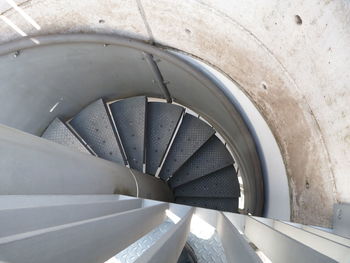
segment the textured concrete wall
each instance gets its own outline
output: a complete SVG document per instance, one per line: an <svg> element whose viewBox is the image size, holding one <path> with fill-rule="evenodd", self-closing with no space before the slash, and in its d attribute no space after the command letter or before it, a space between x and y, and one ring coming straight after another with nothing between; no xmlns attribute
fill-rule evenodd
<svg viewBox="0 0 350 263"><path fill-rule="evenodd" d="M22 18L17 11L4 3L0 5L0 11L6 19L0 17L0 42L4 43L22 37L6 23L7 19L13 22L26 34L30 36L52 33L85 32L99 32L125 35L182 50L207 62L220 70L236 81L255 104L267 121L278 142L286 164L291 192L292 211L292 219L301 223L330 225L332 206L335 202L350 202L350 106L350 77L348 71L350 67L350 4L347 0L303 1L281 1L273 0L255 1L193 0L182 1L160 0L107 0L95 1L91 0L77 1L32 0L27 1L19 0L19 4L40 26L39 30Z"/></svg>

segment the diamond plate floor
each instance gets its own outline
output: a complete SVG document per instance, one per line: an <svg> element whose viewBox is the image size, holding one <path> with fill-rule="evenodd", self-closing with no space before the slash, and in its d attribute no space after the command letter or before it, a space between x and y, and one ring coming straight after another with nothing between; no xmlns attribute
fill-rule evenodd
<svg viewBox="0 0 350 263"><path fill-rule="evenodd" d="M216 231L209 239L202 239L191 233L189 233L187 241L197 258L197 263L227 263L223 247ZM143 237L129 246L125 249L117 254L114 258L121 263L132 263L136 261L148 249L164 234L175 224L172 222L167 220ZM179 260L178 262L185 263Z"/></svg>
<svg viewBox="0 0 350 263"><path fill-rule="evenodd" d="M208 239L202 239L198 237L191 233L190 232L187 241L187 243L190 245L194 252L197 258L197 263L227 263L227 260L225 254L224 248L223 248L219 237L216 231L215 231L213 235Z"/></svg>
<svg viewBox="0 0 350 263"><path fill-rule="evenodd" d="M134 262L149 248L164 234L175 224L170 221L165 221L160 225L156 228L140 239L135 242L125 249L117 254L114 258L118 260L122 263L132 263Z"/></svg>

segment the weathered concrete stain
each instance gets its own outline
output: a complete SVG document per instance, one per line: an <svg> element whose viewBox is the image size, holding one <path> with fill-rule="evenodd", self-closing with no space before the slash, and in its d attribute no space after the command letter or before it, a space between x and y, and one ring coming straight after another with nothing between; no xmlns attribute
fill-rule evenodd
<svg viewBox="0 0 350 263"><path fill-rule="evenodd" d="M141 17L138 10L137 3L133 0L121 0L117 1L109 0L96 1L92 0L76 1L73 2L65 0L61 1L41 0L25 1L21 6L40 26L41 30L37 30L26 21L13 9L9 9L3 14L28 35L40 35L60 33L81 33L85 32L114 33L144 40L148 40L147 30ZM1 43L21 38L22 37L9 26L0 20L0 41ZM98 23L102 19L105 23Z"/></svg>
<svg viewBox="0 0 350 263"><path fill-rule="evenodd" d="M146 0L146 4L146 11L152 19L151 24L155 38L163 44L174 45L178 48L203 59L218 67L241 85L246 93L250 97L266 119L278 141L286 164L289 180L295 182L290 184L292 196L292 220L303 223L329 225L332 211L332 206L335 201L333 180L321 136L314 117L302 95L295 88L295 84L278 63L255 39L245 32L231 20L217 14L191 2L180 6L171 4L167 1L161 1L156 4ZM261 89L261 82L267 83L268 91ZM184 33L184 27L192 32L191 37ZM306 175L309 182L309 190L305 186L305 179ZM159 12L163 13L163 17L156 17Z"/></svg>

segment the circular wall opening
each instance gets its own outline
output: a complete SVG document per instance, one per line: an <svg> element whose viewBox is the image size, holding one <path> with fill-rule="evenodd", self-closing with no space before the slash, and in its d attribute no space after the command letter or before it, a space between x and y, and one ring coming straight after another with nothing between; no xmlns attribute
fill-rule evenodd
<svg viewBox="0 0 350 263"><path fill-rule="evenodd" d="M142 42L124 38L99 35L61 35L36 37L38 44L26 39L11 43L0 50L0 63L3 95L0 99L0 122L4 124L39 136L56 116L68 119L76 114L84 107L101 97L110 100L141 96L161 98L178 103L197 113L216 130L235 158L244 196L241 212L286 219L289 215L288 187L283 165L277 145L263 118L235 84L218 71L186 55L155 47Z"/></svg>

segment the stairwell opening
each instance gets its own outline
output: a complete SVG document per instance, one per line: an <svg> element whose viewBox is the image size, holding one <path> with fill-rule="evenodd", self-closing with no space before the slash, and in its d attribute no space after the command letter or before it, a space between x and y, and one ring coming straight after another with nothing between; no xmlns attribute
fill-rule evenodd
<svg viewBox="0 0 350 263"><path fill-rule="evenodd" d="M109 101L140 96L169 100L195 112L204 121L213 127L234 157L239 173L238 180L243 187L244 203L243 213L272 216L283 219L289 216L289 201L279 197L276 190L279 186L287 190L283 195L288 195L288 187L286 181L280 180L284 175L275 171L271 177L271 167L284 167L276 157L276 149L270 145L275 140L264 142L263 137L274 138L267 127L256 129L256 123L263 122L263 117L250 117L258 112L255 107L247 107L249 100L230 86L238 84L226 79L223 74L197 59L179 52L153 46L136 40L104 35L74 35L38 36L39 45L24 39L14 42L0 50L1 58L0 65L6 65L1 77L5 80L2 87L12 92L7 92L1 101L2 112L12 112L16 119L3 113L0 117L1 123L39 136L57 116L68 120L80 112L83 108L100 98ZM267 151L274 149L270 159ZM21 56L12 56L20 50ZM9 77L16 72L16 78ZM272 203L276 196L279 201ZM23 107L17 107L19 101ZM50 112L53 105L57 106Z"/></svg>

